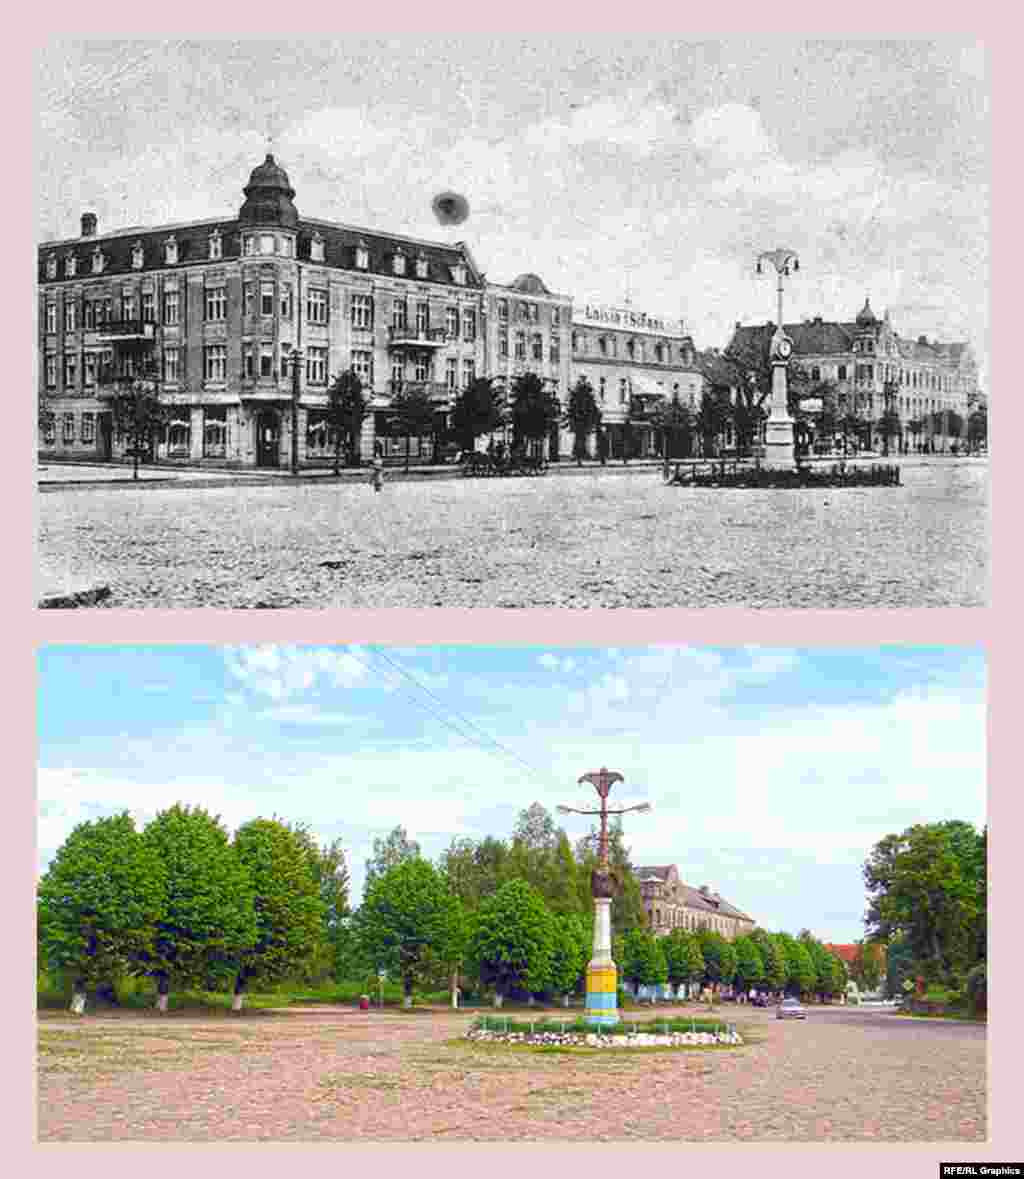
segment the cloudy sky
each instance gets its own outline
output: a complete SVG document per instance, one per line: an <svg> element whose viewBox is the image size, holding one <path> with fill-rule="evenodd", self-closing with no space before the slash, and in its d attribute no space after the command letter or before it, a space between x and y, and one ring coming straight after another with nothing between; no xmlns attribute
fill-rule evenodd
<svg viewBox="0 0 1024 1179"><path fill-rule="evenodd" d="M636 307L685 320L700 346L724 346L734 321L763 321L775 313L772 283L754 276L755 253L781 244L799 250L802 265L788 296L787 317L851 318L869 293L878 313L888 307L901 334L971 340L986 365L988 326L989 93L985 52L972 42L792 42L790 38L698 43L616 36L588 39L347 39L343 42L51 42L38 62L38 231L41 239L76 236L82 210L96 210L102 229L236 214L249 172L271 145L295 186L300 214L422 236L464 238L489 276L503 282L528 269L580 300L620 302L629 290ZM456 230L441 230L430 216L430 197L451 185L467 195L472 216Z"/></svg>
<svg viewBox="0 0 1024 1179"><path fill-rule="evenodd" d="M626 836L635 863L676 863L688 884L708 884L770 929L811 929L824 940L849 941L861 936L864 899L860 868L874 841L915 822L954 819L985 823L985 663L980 649L895 647L874 649L417 647L50 647L39 654L38 852L41 870L77 822L128 809L140 824L176 801L205 806L232 828L257 815L309 823L323 840L343 839L358 899L374 840L401 822L433 859L457 836L509 836L519 811L533 803L587 806L596 800L576 780L603 764L625 775L615 793L623 802L650 801L654 812L629 819ZM572 840L586 833L586 821L569 815L562 820Z"/></svg>

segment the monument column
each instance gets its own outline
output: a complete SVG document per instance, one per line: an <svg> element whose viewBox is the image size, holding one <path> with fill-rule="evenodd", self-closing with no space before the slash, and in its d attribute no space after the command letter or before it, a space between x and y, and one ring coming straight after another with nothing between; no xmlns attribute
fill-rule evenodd
<svg viewBox="0 0 1024 1179"><path fill-rule="evenodd" d="M799 261L794 251L787 249L777 249L760 254L757 260L757 272L762 274L762 262L768 261L777 272L777 326L770 345L770 357L772 368L772 380L769 406L770 410L765 427L765 454L763 465L768 468L793 470L797 465L794 438L794 424L788 410L787 368L793 346L783 327L783 278L799 270Z"/></svg>
<svg viewBox="0 0 1024 1179"><path fill-rule="evenodd" d="M611 811L607 806L607 797L614 782L623 780L622 775L603 768L598 771L585 774L578 781L592 783L601 798L601 809L593 812L560 805L556 808L561 812L600 816L600 827L597 862L591 876L591 891L595 906L594 919L593 950L586 974L586 1000L584 1020L594 1025L609 1026L618 1023L617 1000L617 970L611 954L611 903L619 882L615 872L610 866L607 823L608 815L651 810L647 803Z"/></svg>

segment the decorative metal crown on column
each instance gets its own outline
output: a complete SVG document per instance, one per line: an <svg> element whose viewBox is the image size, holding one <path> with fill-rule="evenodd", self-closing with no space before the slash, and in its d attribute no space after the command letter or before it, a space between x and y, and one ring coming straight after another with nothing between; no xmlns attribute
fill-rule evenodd
<svg viewBox="0 0 1024 1179"><path fill-rule="evenodd" d="M597 864L592 874L591 883L592 894L595 898L613 896L618 883L614 871L610 868L607 820L609 815L619 815L631 812L645 812L651 809L649 802L623 808L611 809L606 804L612 785L625 780L621 774L603 767L599 770L586 773L579 778L579 783L587 782L594 786L601 800L600 810L584 810L559 804L556 809L560 812L594 816L600 816L600 825Z"/></svg>

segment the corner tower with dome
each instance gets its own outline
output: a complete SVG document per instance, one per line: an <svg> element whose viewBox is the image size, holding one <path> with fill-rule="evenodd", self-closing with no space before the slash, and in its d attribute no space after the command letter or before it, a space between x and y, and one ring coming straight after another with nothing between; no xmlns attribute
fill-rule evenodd
<svg viewBox="0 0 1024 1179"><path fill-rule="evenodd" d="M117 459L127 445L113 430L109 391L137 376L153 382L170 410L168 427L153 445L159 461L244 467L287 467L291 448L291 353L300 352L298 452L301 466L326 465L335 449L326 418L328 383L350 367L360 376L370 408L362 428L361 453L403 454L407 442L395 426L392 405L402 390L420 389L435 406L436 438L458 392L479 375L509 376L517 358L498 356L499 322L523 325L529 365L554 382L560 397L568 389L570 300L550 293L536 275L524 275L507 289L489 285L465 242L422 239L300 214L289 173L270 154L250 172L237 213L191 222L105 229L94 212L83 213L78 234L41 243L37 250L40 453L51 459ZM423 459L435 457L425 440ZM420 443L411 439L413 459Z"/></svg>

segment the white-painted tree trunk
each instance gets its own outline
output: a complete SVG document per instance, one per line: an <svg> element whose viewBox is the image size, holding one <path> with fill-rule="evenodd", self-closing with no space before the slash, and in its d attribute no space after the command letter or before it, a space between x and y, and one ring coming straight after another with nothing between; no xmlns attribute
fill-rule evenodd
<svg viewBox="0 0 1024 1179"><path fill-rule="evenodd" d="M499 992L495 992L493 1002L494 1008L501 1008L503 1004L503 1000L504 998L503 994Z"/></svg>
<svg viewBox="0 0 1024 1179"><path fill-rule="evenodd" d="M412 995L403 995L403 1008L408 1009L412 1007Z"/></svg>
<svg viewBox="0 0 1024 1179"><path fill-rule="evenodd" d="M70 1010L73 1014L80 1015L84 1014L86 1003L86 991L75 989L72 996Z"/></svg>
<svg viewBox="0 0 1024 1179"><path fill-rule="evenodd" d="M157 1009L162 1012L166 1012L168 1009L168 994L158 994L157 999Z"/></svg>
<svg viewBox="0 0 1024 1179"><path fill-rule="evenodd" d="M535 1004L535 996L531 993L528 997L528 1006L532 1008Z"/></svg>
<svg viewBox="0 0 1024 1179"><path fill-rule="evenodd" d="M568 993L564 993L562 1003L563 1007L568 1008L570 1004L570 997Z"/></svg>
<svg viewBox="0 0 1024 1179"><path fill-rule="evenodd" d="M232 998L232 1011L240 1011L243 1009L244 999L244 993L235 993Z"/></svg>

